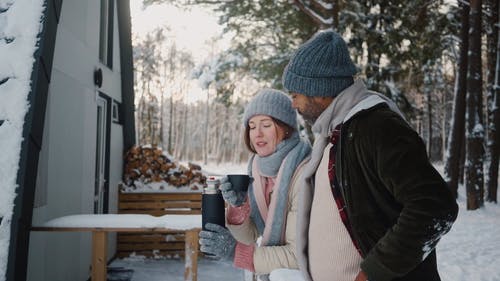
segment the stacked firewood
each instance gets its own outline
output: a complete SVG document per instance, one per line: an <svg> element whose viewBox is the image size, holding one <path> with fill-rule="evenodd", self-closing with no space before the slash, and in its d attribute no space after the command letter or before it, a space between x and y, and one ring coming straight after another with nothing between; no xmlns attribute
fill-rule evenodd
<svg viewBox="0 0 500 281"><path fill-rule="evenodd" d="M199 165L189 163L187 167L178 164L167 157L159 148L134 146L125 154L124 183L128 186L134 186L138 181L142 184L146 184L154 182L164 182L177 187L188 186L192 189L196 189L205 184L206 178L202 173Z"/></svg>

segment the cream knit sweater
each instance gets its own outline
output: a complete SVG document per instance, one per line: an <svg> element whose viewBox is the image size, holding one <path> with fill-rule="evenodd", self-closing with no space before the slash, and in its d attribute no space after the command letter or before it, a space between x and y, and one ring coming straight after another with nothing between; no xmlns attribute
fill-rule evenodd
<svg viewBox="0 0 500 281"><path fill-rule="evenodd" d="M332 193L330 189L329 178L327 173L328 169L329 153L331 146L329 143L325 149L315 177L315 189L311 211L309 233L309 265L311 276L314 281L353 281L360 270L360 264L362 259L355 247L341 219Z"/></svg>

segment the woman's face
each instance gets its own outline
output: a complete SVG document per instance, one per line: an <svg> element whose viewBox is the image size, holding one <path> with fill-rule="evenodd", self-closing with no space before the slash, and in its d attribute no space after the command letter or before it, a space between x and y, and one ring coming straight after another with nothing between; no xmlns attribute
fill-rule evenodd
<svg viewBox="0 0 500 281"><path fill-rule="evenodd" d="M259 156L263 157L267 156L271 154L276 150L276 146L284 139L285 134L284 129L280 128L273 120L270 116L264 115L256 115L249 119L249 138L252 145L255 150Z"/></svg>

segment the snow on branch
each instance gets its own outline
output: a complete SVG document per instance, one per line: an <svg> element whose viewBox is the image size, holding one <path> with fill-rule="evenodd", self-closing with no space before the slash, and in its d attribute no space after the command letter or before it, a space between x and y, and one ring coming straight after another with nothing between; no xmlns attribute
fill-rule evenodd
<svg viewBox="0 0 500 281"><path fill-rule="evenodd" d="M10 78L11 77L8 77L0 79L0 85L1 85L7 82Z"/></svg>
<svg viewBox="0 0 500 281"><path fill-rule="evenodd" d="M0 38L0 40L4 41L6 43L4 44L9 44L13 42L15 39L14 37L2 37L4 38Z"/></svg>
<svg viewBox="0 0 500 281"><path fill-rule="evenodd" d="M4 13L8 11L11 6L12 6L14 1L12 0L10 1L4 1L0 2L0 13Z"/></svg>
<svg viewBox="0 0 500 281"><path fill-rule="evenodd" d="M301 0L294 0L294 2L296 6L310 17L319 25L323 27L330 26L334 25L333 24L333 17L331 17L325 18L317 13L307 5Z"/></svg>
<svg viewBox="0 0 500 281"><path fill-rule="evenodd" d="M215 56L209 60L196 67L192 73L192 78L198 79L198 83L202 89L207 89L211 83L216 81L217 74L221 71L223 71L224 66L231 65L234 67L242 64L242 58L236 55L229 53L222 53Z"/></svg>
<svg viewBox="0 0 500 281"><path fill-rule="evenodd" d="M333 10L334 4L332 3L327 3L321 0L312 0L311 2L316 6L320 7L322 9L329 11L329 10Z"/></svg>

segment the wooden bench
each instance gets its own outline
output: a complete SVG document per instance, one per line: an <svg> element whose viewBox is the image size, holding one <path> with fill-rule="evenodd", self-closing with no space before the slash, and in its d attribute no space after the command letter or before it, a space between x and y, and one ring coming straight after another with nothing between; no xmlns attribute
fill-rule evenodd
<svg viewBox="0 0 500 281"><path fill-rule="evenodd" d="M193 214L201 214L201 193L188 192L180 193L125 193L119 192L119 198L118 213L123 214L147 214L157 216L176 214L182 215ZM120 232L117 236L117 257L125 257L129 256L133 253L149 257L155 257L159 256L166 257L181 257L185 255L185 233L181 232L164 234L149 232Z"/></svg>

